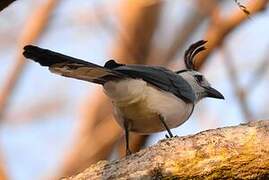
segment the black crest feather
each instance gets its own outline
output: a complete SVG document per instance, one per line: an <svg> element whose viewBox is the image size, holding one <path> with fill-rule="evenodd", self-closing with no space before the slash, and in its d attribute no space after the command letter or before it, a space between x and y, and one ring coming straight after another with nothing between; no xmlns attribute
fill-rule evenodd
<svg viewBox="0 0 269 180"><path fill-rule="evenodd" d="M187 69L190 69L195 70L194 61L195 56L200 52L206 49L204 45L207 41L203 40L200 40L193 44L191 44L189 48L185 51L184 60L185 64Z"/></svg>

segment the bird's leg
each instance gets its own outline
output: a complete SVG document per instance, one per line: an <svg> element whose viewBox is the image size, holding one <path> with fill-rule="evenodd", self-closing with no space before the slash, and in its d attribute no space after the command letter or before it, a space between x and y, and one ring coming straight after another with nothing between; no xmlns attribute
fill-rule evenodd
<svg viewBox="0 0 269 180"><path fill-rule="evenodd" d="M125 136L125 141L126 145L125 143L126 147L126 156L131 155L129 154L133 154L132 153L129 147L129 131L128 120L124 120L124 124Z"/></svg>
<svg viewBox="0 0 269 180"><path fill-rule="evenodd" d="M170 138L169 135L165 134L165 136L168 140Z"/></svg>
<svg viewBox="0 0 269 180"><path fill-rule="evenodd" d="M169 135L170 136L166 135L167 138L171 138L174 137L170 129L165 122L165 120L163 116L161 115L159 115L159 118L162 124L163 124Z"/></svg>

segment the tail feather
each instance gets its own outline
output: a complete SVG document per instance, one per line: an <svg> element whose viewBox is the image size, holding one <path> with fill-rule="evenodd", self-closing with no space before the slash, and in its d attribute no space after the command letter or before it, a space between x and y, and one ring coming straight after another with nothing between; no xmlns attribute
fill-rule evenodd
<svg viewBox="0 0 269 180"><path fill-rule="evenodd" d="M85 61L68 56L55 52L45 49L40 48L36 46L30 45L26 45L24 49L23 55L27 58L31 59L38 63L42 66L48 66L50 71L54 73L62 75L62 76L74 78L100 84L103 84L108 81L111 80L123 78L123 75L110 69Z"/></svg>
<svg viewBox="0 0 269 180"><path fill-rule="evenodd" d="M73 63L82 64L91 66L96 67L103 67L92 63L75 58L65 55L59 53L46 49L40 48L36 46L30 45L28 45L24 47L24 50L23 55L27 58L31 59L39 63L40 65L45 66L50 66L54 64L61 63L68 63L66 62Z"/></svg>

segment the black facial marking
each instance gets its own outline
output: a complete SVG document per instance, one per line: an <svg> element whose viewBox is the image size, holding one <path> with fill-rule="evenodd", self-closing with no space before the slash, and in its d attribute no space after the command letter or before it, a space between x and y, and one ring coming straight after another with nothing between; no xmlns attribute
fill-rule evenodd
<svg viewBox="0 0 269 180"><path fill-rule="evenodd" d="M201 75L196 75L194 76L197 82L200 83L203 81L203 76Z"/></svg>
<svg viewBox="0 0 269 180"><path fill-rule="evenodd" d="M185 69L181 70L179 70L174 73L179 74L184 72L189 71L191 70Z"/></svg>

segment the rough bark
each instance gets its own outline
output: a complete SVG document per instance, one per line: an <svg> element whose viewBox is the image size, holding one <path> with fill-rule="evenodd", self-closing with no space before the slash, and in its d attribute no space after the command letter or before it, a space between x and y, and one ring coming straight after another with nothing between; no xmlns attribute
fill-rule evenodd
<svg viewBox="0 0 269 180"><path fill-rule="evenodd" d="M101 161L75 176L67 178L68 180L89 179L178 179L265 179L269 178L269 120L252 122L247 124L242 124L238 126L222 128L204 131L194 135L163 140L153 146L147 148L126 158L111 162L105 161Z"/></svg>

